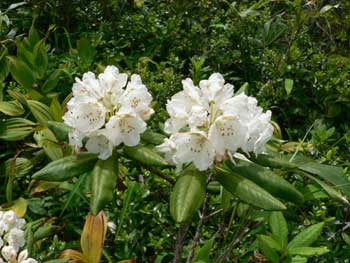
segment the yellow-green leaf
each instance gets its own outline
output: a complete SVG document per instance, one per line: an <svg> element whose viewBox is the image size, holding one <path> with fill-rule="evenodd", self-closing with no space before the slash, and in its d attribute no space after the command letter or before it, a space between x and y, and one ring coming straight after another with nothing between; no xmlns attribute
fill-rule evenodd
<svg viewBox="0 0 350 263"><path fill-rule="evenodd" d="M0 104L0 111L5 114L11 116L19 116L23 114L24 112L24 110L21 104L17 101L1 101Z"/></svg>
<svg viewBox="0 0 350 263"><path fill-rule="evenodd" d="M53 118L50 113L49 107L46 105L38 101L32 100L27 100L28 105L32 113L36 119L41 124L45 126L47 126L47 122L53 120Z"/></svg>
<svg viewBox="0 0 350 263"><path fill-rule="evenodd" d="M28 89L31 89L36 79L35 75L28 65L21 60L15 57L8 56L8 57L10 64L10 71L13 78L20 84L24 87Z"/></svg>
<svg viewBox="0 0 350 263"><path fill-rule="evenodd" d="M42 147L49 158L54 161L59 159L63 157L63 153L60 145L55 136L51 130L47 128L45 128L35 132L33 136L39 146Z"/></svg>
<svg viewBox="0 0 350 263"><path fill-rule="evenodd" d="M27 136L33 132L36 125L36 124L26 119L22 118L12 118L4 121L0 122L0 139L6 140L9 141L15 141L24 139Z"/></svg>

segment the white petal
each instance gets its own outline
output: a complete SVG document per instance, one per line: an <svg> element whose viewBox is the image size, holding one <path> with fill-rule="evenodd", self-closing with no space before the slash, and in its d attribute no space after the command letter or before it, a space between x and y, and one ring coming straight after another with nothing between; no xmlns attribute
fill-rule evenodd
<svg viewBox="0 0 350 263"><path fill-rule="evenodd" d="M74 98L75 97L89 97L93 98L97 100L103 97L103 92L99 84L99 81L96 79L95 74L91 72L88 72L83 75L82 81L78 78L75 79L77 83L73 84L73 89L72 89Z"/></svg>
<svg viewBox="0 0 350 263"><path fill-rule="evenodd" d="M27 258L27 259L21 262L22 263L38 263L38 261L32 258Z"/></svg>
<svg viewBox="0 0 350 263"><path fill-rule="evenodd" d="M76 152L79 152L80 149L83 145L83 139L85 138L85 134L76 129L74 129L70 131L68 135L69 139L69 144L74 146Z"/></svg>
<svg viewBox="0 0 350 263"><path fill-rule="evenodd" d="M196 106L198 105L194 106L193 106L189 115L188 122L188 123L191 128L194 127L201 127L208 123L208 113L207 109L201 106Z"/></svg>
<svg viewBox="0 0 350 263"><path fill-rule="evenodd" d="M209 133L209 138L215 148L216 151L219 156L220 157L224 156L227 150L233 153L237 151L238 148L244 146L247 140L247 131L248 133L247 127L235 116L229 115L225 115L219 117L210 128Z"/></svg>
<svg viewBox="0 0 350 263"><path fill-rule="evenodd" d="M172 134L177 132L182 128L186 126L188 122L188 118L187 117L181 118L173 117L175 118L171 118L166 121L164 127L164 131L169 134Z"/></svg>
<svg viewBox="0 0 350 263"><path fill-rule="evenodd" d="M207 138L205 133L201 132L190 132L186 133L177 133L174 139L176 146L176 154L174 158L175 162L180 166L185 163L189 163L192 162L196 166L198 170L203 171L207 169L212 166L215 156L215 152L210 142Z"/></svg>
<svg viewBox="0 0 350 263"><path fill-rule="evenodd" d="M174 157L176 153L176 147L175 143L173 139L174 136L172 136L168 139L169 138L164 139L164 142L156 147L157 151L158 151L165 154L165 158L170 164L174 165L176 164L175 161Z"/></svg>
<svg viewBox="0 0 350 263"><path fill-rule="evenodd" d="M140 113L149 109L149 106L152 100L152 96L151 95L143 84L139 84L135 85L135 83L130 82L127 87L121 98L121 103L122 107L128 108L136 113L140 114Z"/></svg>
<svg viewBox="0 0 350 263"><path fill-rule="evenodd" d="M16 249L14 247L10 246L4 246L1 251L1 253L3 257L6 261L16 261L17 253Z"/></svg>
<svg viewBox="0 0 350 263"><path fill-rule="evenodd" d="M112 155L113 147L112 143L103 135L97 135L93 136L90 136L85 146L88 151L89 152L93 153L97 153L99 154L98 158L104 160L105 160L111 156Z"/></svg>
<svg viewBox="0 0 350 263"><path fill-rule="evenodd" d="M127 114L117 114L111 118L107 124L105 129L103 132L106 137L116 146L123 142L128 146L134 146L138 144L140 140L140 134L146 130L146 123L141 119L137 117Z"/></svg>
<svg viewBox="0 0 350 263"><path fill-rule="evenodd" d="M80 131L85 133L89 133L97 130L102 127L105 123L105 117L106 111L104 107L99 103L80 103L82 104L77 104L75 108L70 113L73 120L74 121L70 120L68 124L72 127ZM64 120L68 122L68 117L67 119L65 114Z"/></svg>
<svg viewBox="0 0 350 263"><path fill-rule="evenodd" d="M200 99L201 94L200 93L200 89L196 86L193 83L192 79L188 78L184 80L182 80L183 89L185 94L194 101L199 102L201 98Z"/></svg>
<svg viewBox="0 0 350 263"><path fill-rule="evenodd" d="M15 248L16 251L18 251L20 247L24 246L25 243L24 232L23 230L15 228L12 228L8 234L7 238L8 244L14 248Z"/></svg>
<svg viewBox="0 0 350 263"><path fill-rule="evenodd" d="M123 73L119 73L119 71L117 67L113 66L107 66L104 72L100 74L99 75L98 77L100 84L103 88L104 92L109 92L121 90L126 85L127 81L127 74Z"/></svg>
<svg viewBox="0 0 350 263"><path fill-rule="evenodd" d="M28 258L28 250L26 249L24 250L19 253L17 261L20 263L24 261L24 260Z"/></svg>

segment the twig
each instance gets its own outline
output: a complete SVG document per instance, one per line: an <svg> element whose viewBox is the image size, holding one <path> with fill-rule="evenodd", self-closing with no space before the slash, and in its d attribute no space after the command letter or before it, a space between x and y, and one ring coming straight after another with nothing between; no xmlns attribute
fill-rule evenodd
<svg viewBox="0 0 350 263"><path fill-rule="evenodd" d="M257 223L253 224L252 225L253 221L248 221L247 223L243 225L243 226L238 233L235 239L231 241L221 258L219 258L214 262L217 263L221 263L228 259L229 256L231 252L237 244L241 242L241 241L244 237L249 231L250 228L254 228L261 224L260 222L255 222Z"/></svg>
<svg viewBox="0 0 350 263"><path fill-rule="evenodd" d="M203 223L206 217L205 216L206 209L208 204L208 193L206 193L202 209L202 214L201 212L200 218L196 231L195 235L193 239L191 249L187 258L186 263L191 263L193 259L194 255L194 252L196 248L198 243L201 230Z"/></svg>
<svg viewBox="0 0 350 263"><path fill-rule="evenodd" d="M181 224L180 226L176 240L175 249L175 254L174 258L173 263L181 263L181 259L183 250L183 245L184 239L189 227L190 223L184 223L186 224Z"/></svg>
<svg viewBox="0 0 350 263"><path fill-rule="evenodd" d="M187 258L186 263L191 263L193 260L195 250L198 244L199 239L200 235L201 229L206 218L205 214L208 205L209 193L207 192L205 196L205 197L202 208L202 213L200 214L200 218L196 231L195 235L193 239L191 248L189 254ZM212 179L212 173L210 173L208 177L207 183L209 183Z"/></svg>
<svg viewBox="0 0 350 263"><path fill-rule="evenodd" d="M164 174L160 171L157 169L152 167L146 166L143 165L143 167L156 175L167 181L171 184L174 185L176 182L176 180Z"/></svg>

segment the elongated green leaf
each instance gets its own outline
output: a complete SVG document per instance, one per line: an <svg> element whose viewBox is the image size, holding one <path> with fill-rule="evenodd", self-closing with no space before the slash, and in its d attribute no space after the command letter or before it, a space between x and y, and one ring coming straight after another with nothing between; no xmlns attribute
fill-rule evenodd
<svg viewBox="0 0 350 263"><path fill-rule="evenodd" d="M36 72L38 76L40 79L44 77L45 74L47 69L48 63L47 46L46 48L45 42L46 38L44 38L35 44L33 51L35 55L35 64Z"/></svg>
<svg viewBox="0 0 350 263"><path fill-rule="evenodd" d="M210 258L210 252L213 246L215 240L215 236L214 236L206 242L202 247L196 249L194 259L193 261L196 262L210 263L212 262Z"/></svg>
<svg viewBox="0 0 350 263"><path fill-rule="evenodd" d="M9 141L15 141L24 139L27 136L33 132L36 125L36 124L26 119L22 118L12 118L10 119L5 120L7 121L0 122L0 139L6 140Z"/></svg>
<svg viewBox="0 0 350 263"><path fill-rule="evenodd" d="M309 173L315 174L319 176L323 179L333 184L336 188L341 190L342 192L348 196L350 196L350 181L345 178L347 177L344 176L342 168L340 167L333 166L321 164L314 162L309 162L299 166L299 170L300 169Z"/></svg>
<svg viewBox="0 0 350 263"><path fill-rule="evenodd" d="M142 146L128 147L124 146L124 151L127 155L130 158L140 162L148 166L152 166L163 167L168 166L168 162L157 153L150 148L148 147Z"/></svg>
<svg viewBox="0 0 350 263"><path fill-rule="evenodd" d="M115 191L118 172L118 164L116 159L112 156L106 160L98 160L91 174L91 191L90 210L93 215L97 215L105 206L107 204L112 200L114 192Z"/></svg>
<svg viewBox="0 0 350 263"><path fill-rule="evenodd" d="M206 179L206 175L196 170L189 169L184 171L182 176L178 179L172 192L170 198L170 212L173 218L178 222L185 222L191 219L194 212L196 212L201 206L205 197Z"/></svg>
<svg viewBox="0 0 350 263"><path fill-rule="evenodd" d="M307 259L306 257L296 256L291 259L291 263L307 263Z"/></svg>
<svg viewBox="0 0 350 263"><path fill-rule="evenodd" d="M165 135L151 131L152 130L146 130L145 132L141 134L141 140L149 144L158 145L162 143L163 143L164 139L167 138Z"/></svg>
<svg viewBox="0 0 350 263"><path fill-rule="evenodd" d="M52 100L50 106L49 111L51 115L55 121L60 122L62 121L63 111L63 110L58 100L57 96L55 96Z"/></svg>
<svg viewBox="0 0 350 263"><path fill-rule="evenodd" d="M300 171L299 170L299 174L301 174L309 178L314 181L321 186L326 193L332 198L340 200L342 202L347 205L350 205L348 200L338 191L328 184L307 173Z"/></svg>
<svg viewBox="0 0 350 263"><path fill-rule="evenodd" d="M24 112L24 110L21 104L17 101L1 101L0 104L0 111L5 114L11 116L18 116L23 114Z"/></svg>
<svg viewBox="0 0 350 263"><path fill-rule="evenodd" d="M291 240L287 246L288 250L300 247L306 247L312 245L317 239L320 235L322 231L324 224L324 222L320 222L322 223L315 224L307 228L294 237L292 241Z"/></svg>
<svg viewBox="0 0 350 263"><path fill-rule="evenodd" d="M329 249L326 247L296 247L288 250L289 254L292 255L309 256L319 256L325 254L329 252Z"/></svg>
<svg viewBox="0 0 350 263"><path fill-rule="evenodd" d="M290 95L291 92L293 88L294 81L291 79L285 79L285 90L288 96L289 95Z"/></svg>
<svg viewBox="0 0 350 263"><path fill-rule="evenodd" d="M277 251L281 251L282 249L282 248L278 241L273 238L273 237L265 235L258 235L258 239L263 242L265 243L271 248Z"/></svg>
<svg viewBox="0 0 350 263"><path fill-rule="evenodd" d="M259 237L259 247L264 256L273 263L280 263L279 256L275 250L268 245L270 244L265 241L267 240L261 239Z"/></svg>
<svg viewBox="0 0 350 263"><path fill-rule="evenodd" d="M298 167L298 165L294 163L289 162L287 157L281 154L271 155L269 155L261 154L256 157L253 154L251 157L252 161L263 166L274 168L289 169L293 169Z"/></svg>
<svg viewBox="0 0 350 263"><path fill-rule="evenodd" d="M7 93L14 99L18 101L23 105L27 106L27 101L25 97L22 93L12 90L7 90Z"/></svg>
<svg viewBox="0 0 350 263"><path fill-rule="evenodd" d="M47 93L55 89L61 77L64 73L65 72L61 69L57 69L51 73L49 77L48 76L41 89L41 90L43 93Z"/></svg>
<svg viewBox="0 0 350 263"><path fill-rule="evenodd" d="M224 211L228 211L229 210L231 206L231 202L230 202L232 195L231 193L221 186L221 207Z"/></svg>
<svg viewBox="0 0 350 263"><path fill-rule="evenodd" d="M35 173L32 177L37 180L54 181L64 181L73 178L73 177L84 173L89 171L93 168L97 158L96 154L85 153L81 153L78 155L70 156L54 161L50 163L40 170Z"/></svg>
<svg viewBox="0 0 350 263"><path fill-rule="evenodd" d="M31 89L36 79L36 78L33 72L27 65L27 64L15 57L8 56L8 57L10 64L10 71L13 78L20 84L24 87L28 89Z"/></svg>
<svg viewBox="0 0 350 263"><path fill-rule="evenodd" d="M305 198L305 201L308 201L318 199L329 199L329 196L319 185L315 184L308 184L300 191L302 191Z"/></svg>
<svg viewBox="0 0 350 263"><path fill-rule="evenodd" d="M269 223L270 227L274 240L278 241L281 248L283 248L287 245L288 241L288 226L282 212L278 211L273 211L275 212L272 212L269 218Z"/></svg>
<svg viewBox="0 0 350 263"><path fill-rule="evenodd" d="M9 73L9 64L8 60L6 56L8 54L8 50L6 49L4 49L2 53L0 55L0 82L3 82L5 80Z"/></svg>
<svg viewBox="0 0 350 263"><path fill-rule="evenodd" d="M67 139L68 138L68 134L70 130L70 127L64 123L60 122L52 121L48 121L47 123L49 128L53 131L58 140L63 141Z"/></svg>
<svg viewBox="0 0 350 263"><path fill-rule="evenodd" d="M278 200L269 193L248 179L234 172L226 170L222 168L216 167L215 170L216 174L216 178L223 186L227 190L239 198L243 201L254 206L268 210L281 210L286 209L285 205Z"/></svg>
<svg viewBox="0 0 350 263"><path fill-rule="evenodd" d="M59 227L50 224L46 224L46 225L39 227L34 233L34 237L33 235L34 241L37 241L42 239L48 237L53 234L54 230L55 230Z"/></svg>
<svg viewBox="0 0 350 263"><path fill-rule="evenodd" d="M58 142L55 136L51 130L47 128L44 128L34 133L34 138L39 146L42 147L49 158L54 161L62 158L63 157L63 153L61 147Z"/></svg>
<svg viewBox="0 0 350 263"><path fill-rule="evenodd" d="M33 168L33 163L29 160L25 158L19 157L16 158L15 166L15 170L14 172L16 177L20 177L24 176L30 172ZM0 174L3 175L8 175L10 171L12 161L14 160L12 158L7 160L0 165Z"/></svg>
<svg viewBox="0 0 350 263"><path fill-rule="evenodd" d="M28 105L32 113L38 122L45 126L47 125L47 121L52 121L53 119L53 118L50 113L49 107L46 105L38 101L32 100L27 100Z"/></svg>
<svg viewBox="0 0 350 263"><path fill-rule="evenodd" d="M242 161L237 165L233 165L231 161L227 163L232 171L252 181L270 193L274 196L278 197L291 202L301 204L304 200L303 195L292 185L287 181L273 172L273 171L269 169L253 163L244 162Z"/></svg>

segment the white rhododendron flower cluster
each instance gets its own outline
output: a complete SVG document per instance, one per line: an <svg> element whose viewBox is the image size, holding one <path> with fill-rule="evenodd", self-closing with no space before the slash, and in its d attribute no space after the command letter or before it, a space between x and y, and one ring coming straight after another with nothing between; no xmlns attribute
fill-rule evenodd
<svg viewBox="0 0 350 263"><path fill-rule="evenodd" d="M270 123L271 115L271 111L263 112L262 108L257 105L257 100L253 97L248 96L243 93L234 96L234 92L233 85L226 83L222 75L218 73L214 73L206 80L200 81L199 87L194 85L193 81L189 78L182 81L183 86L183 90L174 95L168 102L166 106L170 117L165 124L165 131L171 134L170 139L165 139L164 143L158 146L159 151L165 153L165 158L170 162L174 164L181 170L183 164L192 162L200 171L205 170L212 166L215 160L221 160L228 154L233 154L239 149L246 153L252 152L256 154L264 152L266 143L271 137L273 133L273 127Z"/></svg>
<svg viewBox="0 0 350 263"><path fill-rule="evenodd" d="M18 218L14 211L11 210L6 212L0 211L0 251L1 249L0 263L6 262L17 263L37 263L36 259L28 258L28 252L26 248L20 252L20 250L25 244L24 232L23 229L26 223L24 219Z"/></svg>
<svg viewBox="0 0 350 263"><path fill-rule="evenodd" d="M72 128L69 134L69 138L70 144L74 145L77 151L83 146L86 138L85 148L92 153L98 153L100 159L106 159L112 155L113 148L122 143L128 146L136 146L140 140L140 134L146 130L146 122L154 112L149 106L152 100L152 96L148 91L147 87L143 84L139 75L134 74L129 81L127 73L119 73L119 69L114 66L107 66L104 72L100 74L96 77L94 73L88 72L84 74L82 80L77 77L73 87L73 96L67 104L68 109L63 118L65 123Z"/></svg>

